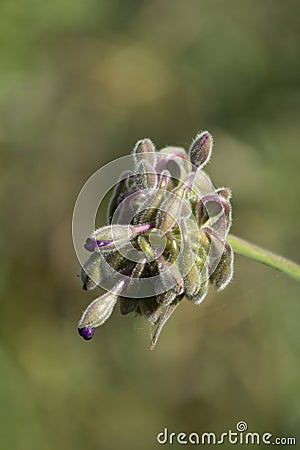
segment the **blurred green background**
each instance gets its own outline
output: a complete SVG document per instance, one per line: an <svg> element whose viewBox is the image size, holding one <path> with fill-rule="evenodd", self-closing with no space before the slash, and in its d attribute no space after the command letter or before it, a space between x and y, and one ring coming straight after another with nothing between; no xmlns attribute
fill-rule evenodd
<svg viewBox="0 0 300 450"><path fill-rule="evenodd" d="M96 295L82 291L77 276L79 268L71 239L71 219L75 200L83 184L94 171L114 158L128 154L137 139L150 136L159 148L169 144L188 146L198 130L209 129L215 137L215 151L207 170L216 186L230 186L233 191L234 222L232 232L297 261L299 257L300 186L299 181L300 153L300 10L298 1L260 0L123 1L85 0L1 0L0 7L0 192L1 197L0 290L0 450L157 449L156 435L166 427L175 432L225 432L241 420L247 421L250 431L270 432L275 436L296 436L300 426L300 376L299 285L285 276L242 257L236 257L234 281L223 293L218 294L212 289L202 306L185 303L178 309L166 327L154 352L148 350L150 331L147 321L130 316L123 319L117 310L90 342L85 342L78 336L76 327L81 312Z"/></svg>

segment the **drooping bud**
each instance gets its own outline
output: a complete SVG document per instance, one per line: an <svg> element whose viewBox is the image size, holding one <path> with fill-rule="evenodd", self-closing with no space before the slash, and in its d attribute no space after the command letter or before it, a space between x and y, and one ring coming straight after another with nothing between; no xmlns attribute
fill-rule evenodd
<svg viewBox="0 0 300 450"><path fill-rule="evenodd" d="M118 296L124 284L123 280L118 283L113 290L106 293L100 297L96 298L87 308L84 312L80 321L79 320L78 328L79 334L85 339L92 339L91 330L102 325L111 315L114 307L117 301Z"/></svg>
<svg viewBox="0 0 300 450"><path fill-rule="evenodd" d="M156 152L155 147L153 143L150 139L146 138L143 139L138 141L135 146L133 150L133 153L134 161L137 168L139 164L142 160L147 160L154 168L156 161Z"/></svg>
<svg viewBox="0 0 300 450"><path fill-rule="evenodd" d="M208 131L204 131L197 135L193 141L189 150L189 154L191 163L196 167L200 169L206 165L209 160L211 156L213 141L212 135Z"/></svg>
<svg viewBox="0 0 300 450"><path fill-rule="evenodd" d="M137 298L122 297L123 296L119 297L119 306L120 312L122 315L126 315L130 313L135 311L137 307L139 298L138 300Z"/></svg>
<svg viewBox="0 0 300 450"><path fill-rule="evenodd" d="M231 280L233 275L233 271L234 255L231 245L227 242L225 242L225 247L219 263L212 275L210 277L211 281L216 285L218 291L222 290L228 285Z"/></svg>
<svg viewBox="0 0 300 450"><path fill-rule="evenodd" d="M84 340L91 340L94 334L94 328L90 327L84 327L82 328L78 328L78 333L79 331L80 336L82 336Z"/></svg>
<svg viewBox="0 0 300 450"><path fill-rule="evenodd" d="M97 287L100 282L102 274L102 256L98 253L93 253L81 269L80 275L82 286L84 290L92 290Z"/></svg>
<svg viewBox="0 0 300 450"><path fill-rule="evenodd" d="M146 160L141 160L137 168L137 171L135 177L135 182L139 189L144 190L153 189L156 187L157 183L157 175L154 170L152 165Z"/></svg>
<svg viewBox="0 0 300 450"><path fill-rule="evenodd" d="M151 297L150 297L139 299L137 312L138 312L145 317L153 324L154 324L158 321L160 314L161 306L157 298L158 297L153 296Z"/></svg>
<svg viewBox="0 0 300 450"><path fill-rule="evenodd" d="M210 194L201 198L198 203L196 207L196 216L199 226L203 226L204 224L212 228L216 231L222 236L225 236L229 230L231 225L231 207L229 201L220 195L214 194Z"/></svg>
<svg viewBox="0 0 300 450"><path fill-rule="evenodd" d="M203 301L207 294L209 286L209 279L208 266L205 262L205 265L200 259L199 270L200 274L201 272L201 278L197 291L191 296L189 298L194 304L198 305ZM197 262L197 257L196 260Z"/></svg>
<svg viewBox="0 0 300 450"><path fill-rule="evenodd" d="M172 191L166 198L162 204L156 220L156 228L159 228L161 231L166 232L172 228L172 227L179 218L184 204L184 196L186 192L193 180L195 174L191 174L188 178Z"/></svg>
<svg viewBox="0 0 300 450"><path fill-rule="evenodd" d="M206 234L210 242L210 248L208 256L209 258L210 276L210 280L216 284L217 290L222 290L230 281L232 277L233 273L233 252L231 247L229 243L219 235L219 233L210 227L204 227L203 230Z"/></svg>

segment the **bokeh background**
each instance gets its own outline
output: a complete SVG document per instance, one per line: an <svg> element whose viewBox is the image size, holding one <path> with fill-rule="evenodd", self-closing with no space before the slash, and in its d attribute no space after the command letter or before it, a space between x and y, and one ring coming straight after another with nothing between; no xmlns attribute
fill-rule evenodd
<svg viewBox="0 0 300 450"><path fill-rule="evenodd" d="M137 139L150 136L159 148L168 144L188 146L198 130L209 129L215 137L215 150L208 171L216 186L229 186L233 189L234 233L297 261L299 257L300 186L299 181L300 153L300 10L298 1L264 0L117 1L91 0L1 0L0 7L0 163L1 232L0 253L0 450L157 449L156 435L166 427L172 432L225 432L241 420L247 421L250 431L270 432L275 436L297 436L300 424L300 379L299 284L266 267L237 256L234 280L223 293L218 294L212 289L201 307L185 303L176 312L166 327L154 352L148 350L150 332L148 322L132 317L121 317L117 309L91 342L85 342L78 336L76 326L82 311L96 294L82 291L77 276L79 267L72 244L71 221L74 204L82 185L95 170L115 158L129 153Z"/></svg>

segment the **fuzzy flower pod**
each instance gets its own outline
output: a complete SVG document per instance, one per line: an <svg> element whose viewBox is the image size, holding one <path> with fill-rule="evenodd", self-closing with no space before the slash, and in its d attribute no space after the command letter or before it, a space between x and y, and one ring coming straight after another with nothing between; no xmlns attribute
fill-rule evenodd
<svg viewBox="0 0 300 450"><path fill-rule="evenodd" d="M190 158L192 164L198 168L201 169L207 164L211 156L213 143L213 139L211 135L208 131L204 131L197 135L193 141L189 150L189 154Z"/></svg>
<svg viewBox="0 0 300 450"><path fill-rule="evenodd" d="M102 273L102 256L98 253L93 253L81 269L80 275L82 286L84 290L92 290L97 287L101 279Z"/></svg>
<svg viewBox="0 0 300 450"><path fill-rule="evenodd" d="M101 326L111 315L118 298L118 294L119 294L122 288L124 282L120 282L115 288L113 292L108 292L100 297L99 297L92 302L84 312L78 325L78 329L79 333L85 340L87 335L90 340L90 331L88 330L93 330L97 327Z"/></svg>
<svg viewBox="0 0 300 450"><path fill-rule="evenodd" d="M201 304L206 297L212 283L218 291L225 288L232 279L234 258L232 248L226 239L232 223L231 192L228 188L221 187L216 189L209 177L202 169L209 161L212 153L213 139L209 131L203 131L196 136L187 152L182 148L170 146L157 151L151 140L147 138L138 141L133 150L134 173L130 170L123 172L112 193L107 216L109 224L94 231L87 239L84 246L91 254L81 270L80 277L84 291L102 287L108 291L93 301L84 312L78 326L79 334L87 341L93 337L95 328L101 326L110 316L117 302L122 316L132 313L145 317L155 328L149 349L154 348L162 330L173 313L186 299L197 305Z"/></svg>
<svg viewBox="0 0 300 450"><path fill-rule="evenodd" d="M148 222L149 223L155 221L157 214L166 195L166 193L171 187L171 177L170 173L165 169L159 176L158 184L157 185L157 189L153 189L153 191L149 193L146 201L141 205L140 210L136 214L133 219L133 223L136 224Z"/></svg>
<svg viewBox="0 0 300 450"><path fill-rule="evenodd" d="M145 160L141 160L139 164L138 163L137 172L135 178L136 185L137 185L140 190L152 189L156 187L157 181L157 175L149 161Z"/></svg>
<svg viewBox="0 0 300 450"><path fill-rule="evenodd" d="M180 216L184 203L183 199L186 192L194 178L193 174L190 174L188 178L171 191L172 195L168 195L164 202L162 203L161 208L157 216L156 227L162 231L166 232L171 229Z"/></svg>
<svg viewBox="0 0 300 450"><path fill-rule="evenodd" d="M190 299L194 297L198 291L201 285L202 280L201 273L202 268L196 265L195 256L193 252L191 242L188 234L188 230L186 225L186 221L182 218L180 225L180 227L182 234L183 249L182 256L182 266L184 273L184 290L186 294Z"/></svg>
<svg viewBox="0 0 300 450"><path fill-rule="evenodd" d="M155 147L153 143L149 138L144 138L146 139L139 140L136 144L133 150L134 161L137 168L141 161L147 161L151 164L149 165L155 166L156 160L156 151Z"/></svg>
<svg viewBox="0 0 300 450"><path fill-rule="evenodd" d="M121 247L125 245L135 236L140 232L150 228L150 226L146 225L144 227L121 225L108 225L108 226L100 228L94 232L87 240L84 246L88 251L109 251L114 250Z"/></svg>

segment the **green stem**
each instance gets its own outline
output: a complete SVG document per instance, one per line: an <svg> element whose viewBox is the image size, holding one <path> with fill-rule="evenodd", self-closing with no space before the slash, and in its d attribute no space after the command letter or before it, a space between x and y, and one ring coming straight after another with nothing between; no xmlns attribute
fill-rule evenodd
<svg viewBox="0 0 300 450"><path fill-rule="evenodd" d="M261 248L244 240L233 235L229 234L227 239L233 248L234 252L262 263L280 271L293 278L300 281L300 265L287 259L283 257Z"/></svg>

